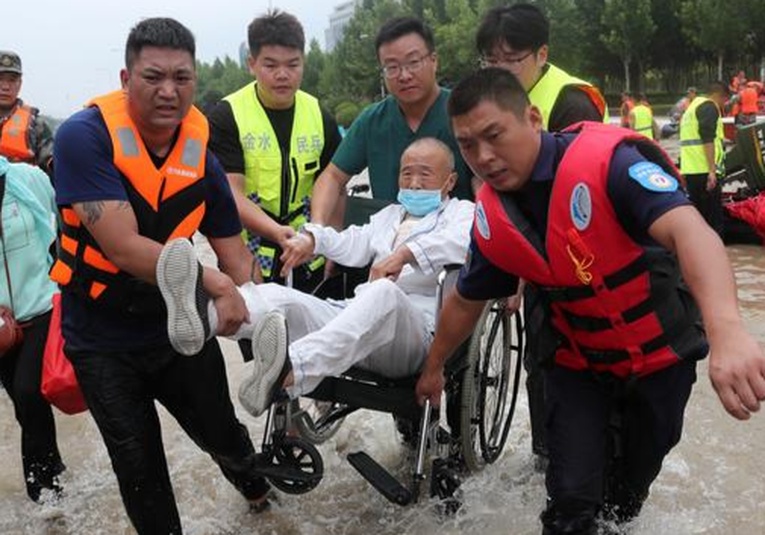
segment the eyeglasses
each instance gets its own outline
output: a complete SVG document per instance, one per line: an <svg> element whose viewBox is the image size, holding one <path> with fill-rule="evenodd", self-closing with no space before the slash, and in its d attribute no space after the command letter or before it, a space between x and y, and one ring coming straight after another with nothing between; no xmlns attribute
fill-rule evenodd
<svg viewBox="0 0 765 535"><path fill-rule="evenodd" d="M414 73L420 71L424 64L425 59L430 58L432 54L431 53L427 53L416 59L409 60L404 63L393 63L386 65L381 68L381 72L384 77L388 79L397 78L405 68L410 73Z"/></svg>
<svg viewBox="0 0 765 535"><path fill-rule="evenodd" d="M519 57L512 58L507 55L503 54L498 57L492 56L484 56L479 59L479 65L483 68L489 67L504 66L512 69L517 67L530 56L534 54L535 50L530 50L529 52Z"/></svg>

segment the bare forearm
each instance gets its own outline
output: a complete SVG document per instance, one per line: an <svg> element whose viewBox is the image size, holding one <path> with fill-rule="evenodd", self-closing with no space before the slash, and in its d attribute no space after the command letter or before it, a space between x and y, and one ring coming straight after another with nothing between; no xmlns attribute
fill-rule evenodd
<svg viewBox="0 0 765 535"><path fill-rule="evenodd" d="M709 172L716 172L715 148L714 143L706 143L703 145L706 162L707 161Z"/></svg>
<svg viewBox="0 0 765 535"><path fill-rule="evenodd" d="M139 234L137 222L131 205L126 201L90 201L73 204L74 211L98 244L105 257L121 270L147 282L156 283L155 271L157 260L162 248L162 244Z"/></svg>
<svg viewBox="0 0 765 535"><path fill-rule="evenodd" d="M732 270L723 244L719 237L704 221L700 214L690 206L682 206L669 211L658 219L648 231L660 243L677 255L683 276L695 300L699 306L711 343L715 342L718 335L726 331L725 325L742 322L738 311L735 282Z"/></svg>
<svg viewBox="0 0 765 535"><path fill-rule="evenodd" d="M225 238L209 238L210 245L216 253L221 271L226 274L233 280L236 285L241 285L251 280L254 258L244 244L239 236L233 236Z"/></svg>
<svg viewBox="0 0 765 535"><path fill-rule="evenodd" d="M466 340L474 330L485 305L485 301L473 301L465 299L455 290L449 294L439 316L435 337L430 349L425 366L431 369L442 369L448 359L460 344Z"/></svg>
<svg viewBox="0 0 765 535"><path fill-rule="evenodd" d="M734 276L722 242L716 233L705 225L677 245L677 253L682 269L683 276L689 287L701 311L705 327L710 343L714 346L719 338L730 332L731 325L740 325L742 320L739 313Z"/></svg>
<svg viewBox="0 0 765 535"><path fill-rule="evenodd" d="M344 188L351 176L338 169L334 164L330 163L318 178L314 186L311 202L311 218L313 222L327 226L333 226L333 223L337 223L337 218L342 218L343 214L338 209L338 200L345 195ZM344 207L344 200L341 206Z"/></svg>

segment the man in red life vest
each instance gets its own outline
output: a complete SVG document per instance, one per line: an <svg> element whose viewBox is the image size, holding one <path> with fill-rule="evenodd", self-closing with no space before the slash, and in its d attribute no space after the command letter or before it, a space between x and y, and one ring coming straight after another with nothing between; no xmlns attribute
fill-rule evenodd
<svg viewBox="0 0 765 535"><path fill-rule="evenodd" d="M578 130L554 134L542 132L542 117L514 76L500 69L483 69L460 81L449 98L448 111L460 150L475 174L485 182L479 191L469 259L442 310L435 338L416 388L418 399L438 405L444 384L443 365L450 354L472 331L487 299L513 294L520 277L538 287L547 300L546 321L528 325L544 333L535 338L555 346L554 358L546 370L547 402L546 428L550 460L546 475L548 505L541 517L545 534L595 534L599 515L624 523L638 514L665 456L680 439L685 406L696 378L696 361L710 353L710 378L726 410L736 418L747 420L765 398L765 354L743 325L737 309L733 275L720 239L706 224L678 187L679 173L658 147L632 131L589 122ZM609 425L616 415L622 420L617 434L622 447L618 477L610 480Z"/></svg>

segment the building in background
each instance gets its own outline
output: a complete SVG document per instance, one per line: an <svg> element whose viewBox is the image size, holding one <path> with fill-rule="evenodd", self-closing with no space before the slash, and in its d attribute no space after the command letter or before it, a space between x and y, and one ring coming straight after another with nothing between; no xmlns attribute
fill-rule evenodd
<svg viewBox="0 0 765 535"><path fill-rule="evenodd" d="M332 52L335 47L342 41L345 27L354 15L356 7L362 3L362 0L348 0L335 7L329 18L329 27L325 31L325 46L326 52Z"/></svg>

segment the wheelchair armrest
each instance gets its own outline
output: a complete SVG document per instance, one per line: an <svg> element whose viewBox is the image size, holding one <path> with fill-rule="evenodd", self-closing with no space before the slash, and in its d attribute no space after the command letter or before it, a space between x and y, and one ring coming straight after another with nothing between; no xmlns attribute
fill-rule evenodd
<svg viewBox="0 0 765 535"><path fill-rule="evenodd" d="M444 266L438 276L436 307L435 316L437 322L444 300L455 286L462 266L461 264L450 264L445 266Z"/></svg>

